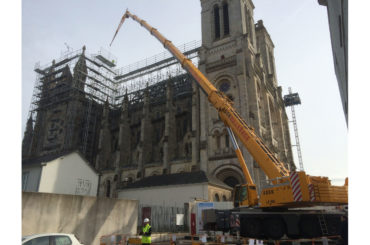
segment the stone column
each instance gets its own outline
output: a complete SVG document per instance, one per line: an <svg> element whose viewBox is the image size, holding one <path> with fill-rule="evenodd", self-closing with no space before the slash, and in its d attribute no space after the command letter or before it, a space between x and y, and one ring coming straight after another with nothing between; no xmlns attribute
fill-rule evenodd
<svg viewBox="0 0 370 245"><path fill-rule="evenodd" d="M126 94L122 103L121 115L120 119L119 140L118 145L119 143L119 167L121 168L126 165L130 165L131 145L131 137L130 124L130 120L128 110L128 106L129 102L128 100L127 91Z"/></svg>
<svg viewBox="0 0 370 245"><path fill-rule="evenodd" d="M166 86L166 101L165 124L164 138L163 149L163 160L164 164L163 167L165 172L170 173L170 164L171 160L175 157L175 153L177 144L176 133L176 124L175 111L173 97L173 86L172 81L168 78Z"/></svg>
<svg viewBox="0 0 370 245"><path fill-rule="evenodd" d="M96 169L98 170L102 170L110 167L109 164L111 152L111 136L109 126L109 106L108 97L104 105L103 111L103 115L99 137L98 152L97 158L96 161Z"/></svg>
<svg viewBox="0 0 370 245"><path fill-rule="evenodd" d="M142 173L142 177L145 177L144 165L151 162L152 158L152 136L151 138L152 133L151 131L152 129L150 111L150 103L149 92L149 88L147 87L144 93L143 118L142 116L141 127L141 133L140 144L142 147L142 156L139 162L139 169Z"/></svg>
<svg viewBox="0 0 370 245"><path fill-rule="evenodd" d="M200 131L199 116L200 113L199 108L200 110L199 101L199 92L200 92L198 87L193 81L192 86L192 91L193 89L192 98L192 149L192 164L198 171L200 168L200 154L199 149Z"/></svg>

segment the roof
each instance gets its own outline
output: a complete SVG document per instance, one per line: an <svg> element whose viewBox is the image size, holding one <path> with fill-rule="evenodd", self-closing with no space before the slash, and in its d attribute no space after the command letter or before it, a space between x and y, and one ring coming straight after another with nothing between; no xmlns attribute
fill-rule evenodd
<svg viewBox="0 0 370 245"><path fill-rule="evenodd" d="M232 188L216 178L207 174L203 171L198 171L194 172L188 172L182 173L168 174L152 176L147 177L132 183L130 183L123 187L122 182L118 189L129 189L140 188L153 187L164 186L179 185L183 185L201 183L206 183L218 186L222 188L228 189L232 189Z"/></svg>
<svg viewBox="0 0 370 245"><path fill-rule="evenodd" d="M68 155L70 155L74 153L78 154L81 159L97 174L98 174L98 172L80 152L79 150L69 150L71 151L67 151L55 154L49 155L44 156L30 159L26 159L22 160L22 166L39 165L41 166L41 164L46 163L48 163L59 158L64 157Z"/></svg>
<svg viewBox="0 0 370 245"><path fill-rule="evenodd" d="M70 151L59 152L59 153L47 155L39 157L30 158L24 159L22 159L22 165L41 165L41 163L49 162L61 157L68 155L73 152L74 152L74 150L70 150Z"/></svg>

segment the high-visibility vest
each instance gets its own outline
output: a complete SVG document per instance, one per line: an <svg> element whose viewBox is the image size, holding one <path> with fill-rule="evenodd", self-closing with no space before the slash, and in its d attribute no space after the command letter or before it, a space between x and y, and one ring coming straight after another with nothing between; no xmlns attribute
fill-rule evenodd
<svg viewBox="0 0 370 245"><path fill-rule="evenodd" d="M143 235L142 237L142 243L151 243L151 236L148 236L144 235L146 232L149 232L149 230L151 227L148 223L146 226L142 228Z"/></svg>

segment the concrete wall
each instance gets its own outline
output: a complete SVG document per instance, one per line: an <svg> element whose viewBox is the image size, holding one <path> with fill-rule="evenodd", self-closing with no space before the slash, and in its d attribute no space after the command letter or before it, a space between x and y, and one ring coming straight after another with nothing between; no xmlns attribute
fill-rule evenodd
<svg viewBox="0 0 370 245"><path fill-rule="evenodd" d="M208 200L208 184L190 184L181 186L179 185L158 187L146 188L141 188L121 190L118 193L118 198L131 199L135 199L139 200L140 204L165 206L170 207L184 207L184 203L188 203L189 201L194 200L195 197L199 199Z"/></svg>
<svg viewBox="0 0 370 245"><path fill-rule="evenodd" d="M85 245L98 245L100 237L104 235L115 234L136 234L137 230L138 204L137 200L123 200L82 196L41 193L22 192L22 236L40 233L48 233L52 232L76 234Z"/></svg>
<svg viewBox="0 0 370 245"><path fill-rule="evenodd" d="M72 153L65 156L54 160L50 162L43 166L41 178L38 192L53 193L79 195L97 196L98 178L98 174L82 159L78 153Z"/></svg>

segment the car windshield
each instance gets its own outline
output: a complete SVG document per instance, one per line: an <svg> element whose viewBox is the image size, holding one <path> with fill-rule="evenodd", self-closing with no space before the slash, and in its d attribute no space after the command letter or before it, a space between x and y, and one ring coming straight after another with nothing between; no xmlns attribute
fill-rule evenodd
<svg viewBox="0 0 370 245"><path fill-rule="evenodd" d="M22 241L26 240L29 236L24 236L23 238L22 236Z"/></svg>

